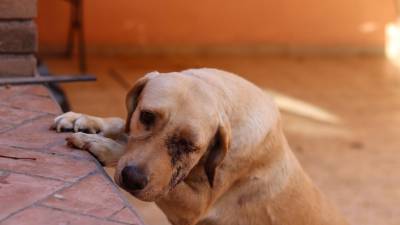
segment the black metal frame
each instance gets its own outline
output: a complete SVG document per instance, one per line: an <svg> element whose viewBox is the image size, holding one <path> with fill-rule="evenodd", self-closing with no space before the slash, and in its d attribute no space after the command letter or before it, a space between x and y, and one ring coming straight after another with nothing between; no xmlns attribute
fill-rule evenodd
<svg viewBox="0 0 400 225"><path fill-rule="evenodd" d="M78 75L80 76L72 75L63 75L51 76L50 75L46 76L24 77L17 78L13 77L4 78L0 78L0 86L15 85L23 85L38 84L57 83L76 82L95 81L96 77L92 75Z"/></svg>
<svg viewBox="0 0 400 225"><path fill-rule="evenodd" d="M86 59L86 48L84 31L83 20L84 11L83 8L83 0L66 0L71 4L70 13L70 25L68 33L67 41L66 54L67 57L72 57L74 48L74 36L76 32L78 40L78 47L79 67L81 72L86 72L87 68Z"/></svg>

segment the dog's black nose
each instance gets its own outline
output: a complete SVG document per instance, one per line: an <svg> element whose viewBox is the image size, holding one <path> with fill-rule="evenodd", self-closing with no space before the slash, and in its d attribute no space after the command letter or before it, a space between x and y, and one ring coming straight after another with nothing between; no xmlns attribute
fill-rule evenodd
<svg viewBox="0 0 400 225"><path fill-rule="evenodd" d="M126 166L122 171L121 173L123 186L131 190L140 190L144 189L148 182L148 178L138 167L134 166Z"/></svg>

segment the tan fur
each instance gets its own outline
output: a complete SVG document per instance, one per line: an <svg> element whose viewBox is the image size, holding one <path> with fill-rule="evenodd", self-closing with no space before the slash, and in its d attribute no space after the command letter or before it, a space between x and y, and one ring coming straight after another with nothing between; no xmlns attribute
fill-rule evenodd
<svg viewBox="0 0 400 225"><path fill-rule="evenodd" d="M126 126L130 131L124 154L119 147L111 147L109 139L105 141L105 147L97 146L89 150L107 164L112 165L115 158L119 158L114 181L120 184L120 173L125 166L133 164L141 166L150 176L149 184L141 192L131 192L138 198L149 201L155 201L174 225L307 225L337 225L347 224L343 218L312 183L291 151L282 131L279 112L272 99L256 86L237 76L223 71L212 69L195 69L174 73L160 74L153 72L140 80L127 97L128 119ZM56 118L54 126L57 130L74 127L74 122L84 115L86 123L80 123L80 129L99 130L104 134L112 133L114 137L122 134L123 121L115 118L103 119L80 114L68 113ZM185 155L179 163L185 173L184 180L175 186L170 185L176 165L171 164L171 158L165 143L165 139L178 132L178 135L188 136L196 142L196 149L193 153ZM142 109L150 109L156 111L160 118L154 129L147 129L137 120ZM79 148L84 148L82 142L94 142L89 137L76 135L68 142ZM216 150L209 149L210 142L216 138L222 142ZM214 175L211 183L207 171ZM107 156L114 160L106 160Z"/></svg>

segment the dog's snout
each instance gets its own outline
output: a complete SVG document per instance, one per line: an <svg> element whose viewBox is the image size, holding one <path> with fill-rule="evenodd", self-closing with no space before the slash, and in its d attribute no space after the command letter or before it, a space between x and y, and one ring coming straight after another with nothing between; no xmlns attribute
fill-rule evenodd
<svg viewBox="0 0 400 225"><path fill-rule="evenodd" d="M134 166L126 166L122 171L121 173L123 186L130 190L141 190L145 188L148 182L148 178L138 167Z"/></svg>

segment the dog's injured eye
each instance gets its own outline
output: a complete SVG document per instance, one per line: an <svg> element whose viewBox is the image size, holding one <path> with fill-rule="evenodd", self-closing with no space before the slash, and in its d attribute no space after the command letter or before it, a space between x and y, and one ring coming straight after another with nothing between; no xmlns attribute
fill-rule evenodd
<svg viewBox="0 0 400 225"><path fill-rule="evenodd" d="M152 112L146 110L142 110L140 113L139 119L141 123L145 126L146 130L149 130L151 126L153 126L155 122L156 118L156 115Z"/></svg>
<svg viewBox="0 0 400 225"><path fill-rule="evenodd" d="M180 160L183 155L189 153L196 151L198 149L190 140L174 135L166 140L166 145L168 150L168 154L172 156L172 160L171 160L173 164Z"/></svg>

